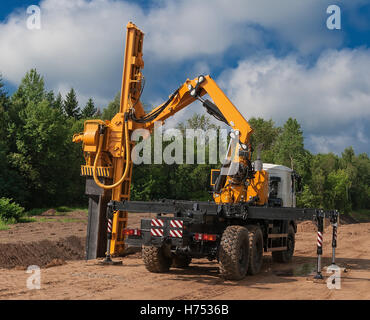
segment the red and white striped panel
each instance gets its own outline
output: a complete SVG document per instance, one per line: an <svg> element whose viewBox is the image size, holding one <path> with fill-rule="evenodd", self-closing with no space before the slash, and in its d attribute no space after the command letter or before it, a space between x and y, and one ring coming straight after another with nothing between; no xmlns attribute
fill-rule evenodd
<svg viewBox="0 0 370 320"><path fill-rule="evenodd" d="M163 227L164 225L164 223L162 219L152 219L151 222L151 226L154 227Z"/></svg>
<svg viewBox="0 0 370 320"><path fill-rule="evenodd" d="M163 235L163 229L157 228L159 229L155 228L151 228L151 235L154 236L162 237Z"/></svg>
<svg viewBox="0 0 370 320"><path fill-rule="evenodd" d="M112 231L112 220L110 219L108 219L108 223L107 228L108 233L111 233Z"/></svg>
<svg viewBox="0 0 370 320"><path fill-rule="evenodd" d="M170 227L175 228L183 228L183 221L181 220L170 220Z"/></svg>
<svg viewBox="0 0 370 320"><path fill-rule="evenodd" d="M170 236L176 238L182 238L183 234L183 231L181 230L170 230Z"/></svg>
<svg viewBox="0 0 370 320"><path fill-rule="evenodd" d="M321 232L318 232L317 235L317 245L318 247L322 247L323 237Z"/></svg>

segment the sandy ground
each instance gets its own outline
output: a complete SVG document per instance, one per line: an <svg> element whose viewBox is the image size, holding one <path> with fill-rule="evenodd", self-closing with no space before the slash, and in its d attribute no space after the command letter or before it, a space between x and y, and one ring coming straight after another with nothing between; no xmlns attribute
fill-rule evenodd
<svg viewBox="0 0 370 320"><path fill-rule="evenodd" d="M320 299L370 299L370 223L340 225L338 237L337 263L341 268L341 289L327 289L326 280L318 282L313 280L316 263L316 237L315 228L310 221L298 226L295 256L290 264L273 264L269 253L264 256L264 264L260 274L247 277L240 282L226 281L219 278L217 262L210 262L206 259L194 260L188 269L172 269L167 274L151 274L145 269L139 253L122 258L115 258L123 261L123 265L115 266L103 266L98 264L98 260L83 261L84 235L86 231L86 213L74 212L68 216L73 222L65 222L65 217L55 217L58 221L30 223L13 226L10 230L0 231L0 299L187 299ZM41 268L41 288L37 290L29 290L26 285L29 275L24 268L31 264L39 264ZM324 236L324 255L323 266L329 266L331 259L331 227L327 227ZM131 220L131 225L137 225L140 218L147 215L136 215Z"/></svg>

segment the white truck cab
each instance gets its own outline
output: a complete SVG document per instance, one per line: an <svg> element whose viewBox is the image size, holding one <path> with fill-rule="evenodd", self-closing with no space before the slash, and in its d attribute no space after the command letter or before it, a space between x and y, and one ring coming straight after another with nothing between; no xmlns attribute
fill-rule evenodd
<svg viewBox="0 0 370 320"><path fill-rule="evenodd" d="M269 204L273 206L292 207L296 207L295 182L294 175L294 171L288 167L281 165L272 164L268 163L263 163L263 170L267 171L269 175Z"/></svg>

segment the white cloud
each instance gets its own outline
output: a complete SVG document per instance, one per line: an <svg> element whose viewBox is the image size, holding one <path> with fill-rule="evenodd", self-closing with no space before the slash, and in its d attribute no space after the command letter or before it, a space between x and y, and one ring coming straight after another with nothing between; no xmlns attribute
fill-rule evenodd
<svg viewBox="0 0 370 320"><path fill-rule="evenodd" d="M333 152L339 154L344 151L344 149L350 146L354 146L356 152L362 152L361 148L363 141L360 141L360 145L356 140L356 135L341 134L337 135L319 135L311 134L307 137L306 141L310 148L312 152L317 153L326 153Z"/></svg>
<svg viewBox="0 0 370 320"><path fill-rule="evenodd" d="M17 85L28 69L35 68L44 76L49 89L60 90L63 94L73 86L79 95L81 106L92 96L98 106L106 105L120 89L126 26L127 21L133 21L145 32L144 51L145 68L144 72L154 85L148 86L159 91L157 95L146 97L146 101L157 101L163 94L163 88L174 88L188 77L210 72L216 67L220 70L226 54L243 58L253 52L257 56L266 50L266 40L271 40L286 50L291 49L298 56L317 53L324 48L336 48L343 42L344 32L329 32L325 26L327 5L332 3L328 0L299 1L295 0L235 0L231 1L213 0L185 0L177 1L165 0L154 3L144 10L136 1L96 0L44 0L40 2L42 30L30 30L26 28L26 10L16 10L0 26L0 71L6 80ZM254 115L283 120L287 114L295 116L311 131L323 125L333 128L359 118L369 116L369 77L362 66L369 66L368 50L338 51L332 50L322 55L315 66L310 68L297 62L295 55L279 59L272 56L243 60L236 69L225 71L220 78L238 106L245 108L247 117ZM361 4L365 0L354 0L346 4L348 10ZM155 90L147 89L146 94ZM195 107L190 110L200 110Z"/></svg>
<svg viewBox="0 0 370 320"><path fill-rule="evenodd" d="M74 87L83 96L97 96L106 94L113 85L115 93L119 90L120 82L119 76L122 68L124 39L125 33L123 21L128 21L141 15L141 10L138 6L122 2L116 2L105 0L96 0L89 2L84 0L72 1L47 0L40 2L42 30L27 30L26 25L26 16L18 12L10 17L6 23L0 25L0 43L2 43L0 53L0 69L6 79L16 85L24 75L27 70L36 67L41 74L45 75L46 83L53 89L60 87ZM106 95L103 100L108 100Z"/></svg>
<svg viewBox="0 0 370 320"><path fill-rule="evenodd" d="M337 132L338 137L332 138L325 138L326 143L319 137L314 139L313 143L327 145L338 146L339 141L349 143L367 143L364 132L360 130L351 138L341 139L346 129L356 126L356 122L365 121L370 124L370 49L365 49L343 50L329 50L324 52L312 67L298 62L297 57L293 56L278 58L271 56L264 56L240 62L237 68L226 70L219 76L219 82L234 103L246 118L254 117L271 118L280 125L290 117L296 118L302 125L306 135L319 134L323 135L329 132Z"/></svg>
<svg viewBox="0 0 370 320"><path fill-rule="evenodd" d="M144 53L146 58L150 57L152 63L172 63L171 67L175 67L175 63L200 58L204 61L215 55L223 55L229 48L248 47L265 48L262 28L275 33L278 41L284 42L298 49L310 52L324 46L336 45L342 37L322 33L321 15L325 12L319 0L303 2L298 5L296 0L284 0L277 2L262 0L234 0L233 2L217 0L204 0L162 1L145 11L135 2L107 0L44 0L40 2L42 30L30 30L26 28L26 11L16 10L4 23L0 23L0 70L6 79L15 84L19 82L26 70L35 67L47 77L47 81L54 89L61 83L67 83L82 94L88 96L98 94L111 97L119 88L124 48L125 26L128 21L134 21L145 33Z"/></svg>

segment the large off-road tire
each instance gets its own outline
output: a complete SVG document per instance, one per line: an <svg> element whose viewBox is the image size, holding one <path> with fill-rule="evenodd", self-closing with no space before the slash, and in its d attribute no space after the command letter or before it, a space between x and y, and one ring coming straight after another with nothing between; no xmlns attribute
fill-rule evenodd
<svg viewBox="0 0 370 320"><path fill-rule="evenodd" d="M248 268L249 256L249 236L247 228L241 226L236 225L227 227L223 233L220 244L219 251L220 270L220 274L223 278L231 280L238 280L242 279L246 276Z"/></svg>
<svg viewBox="0 0 370 320"><path fill-rule="evenodd" d="M171 259L165 255L163 247L147 246L143 246L142 252L142 256L146 269L151 272L156 273L160 273L167 272L169 269L171 265Z"/></svg>
<svg viewBox="0 0 370 320"><path fill-rule="evenodd" d="M187 268L191 262L192 258L188 256L184 255L177 255L172 258L172 267L177 268Z"/></svg>
<svg viewBox="0 0 370 320"><path fill-rule="evenodd" d="M263 259L263 234L260 227L253 225L249 225L251 226L247 226L249 234L249 240L250 246L249 259L248 274L253 275L257 274L260 270L262 265Z"/></svg>
<svg viewBox="0 0 370 320"><path fill-rule="evenodd" d="M272 260L275 262L281 263L285 263L290 262L292 258L294 253L295 243L295 231L293 226L289 224L288 229L287 250L284 251L280 251L272 252Z"/></svg>

